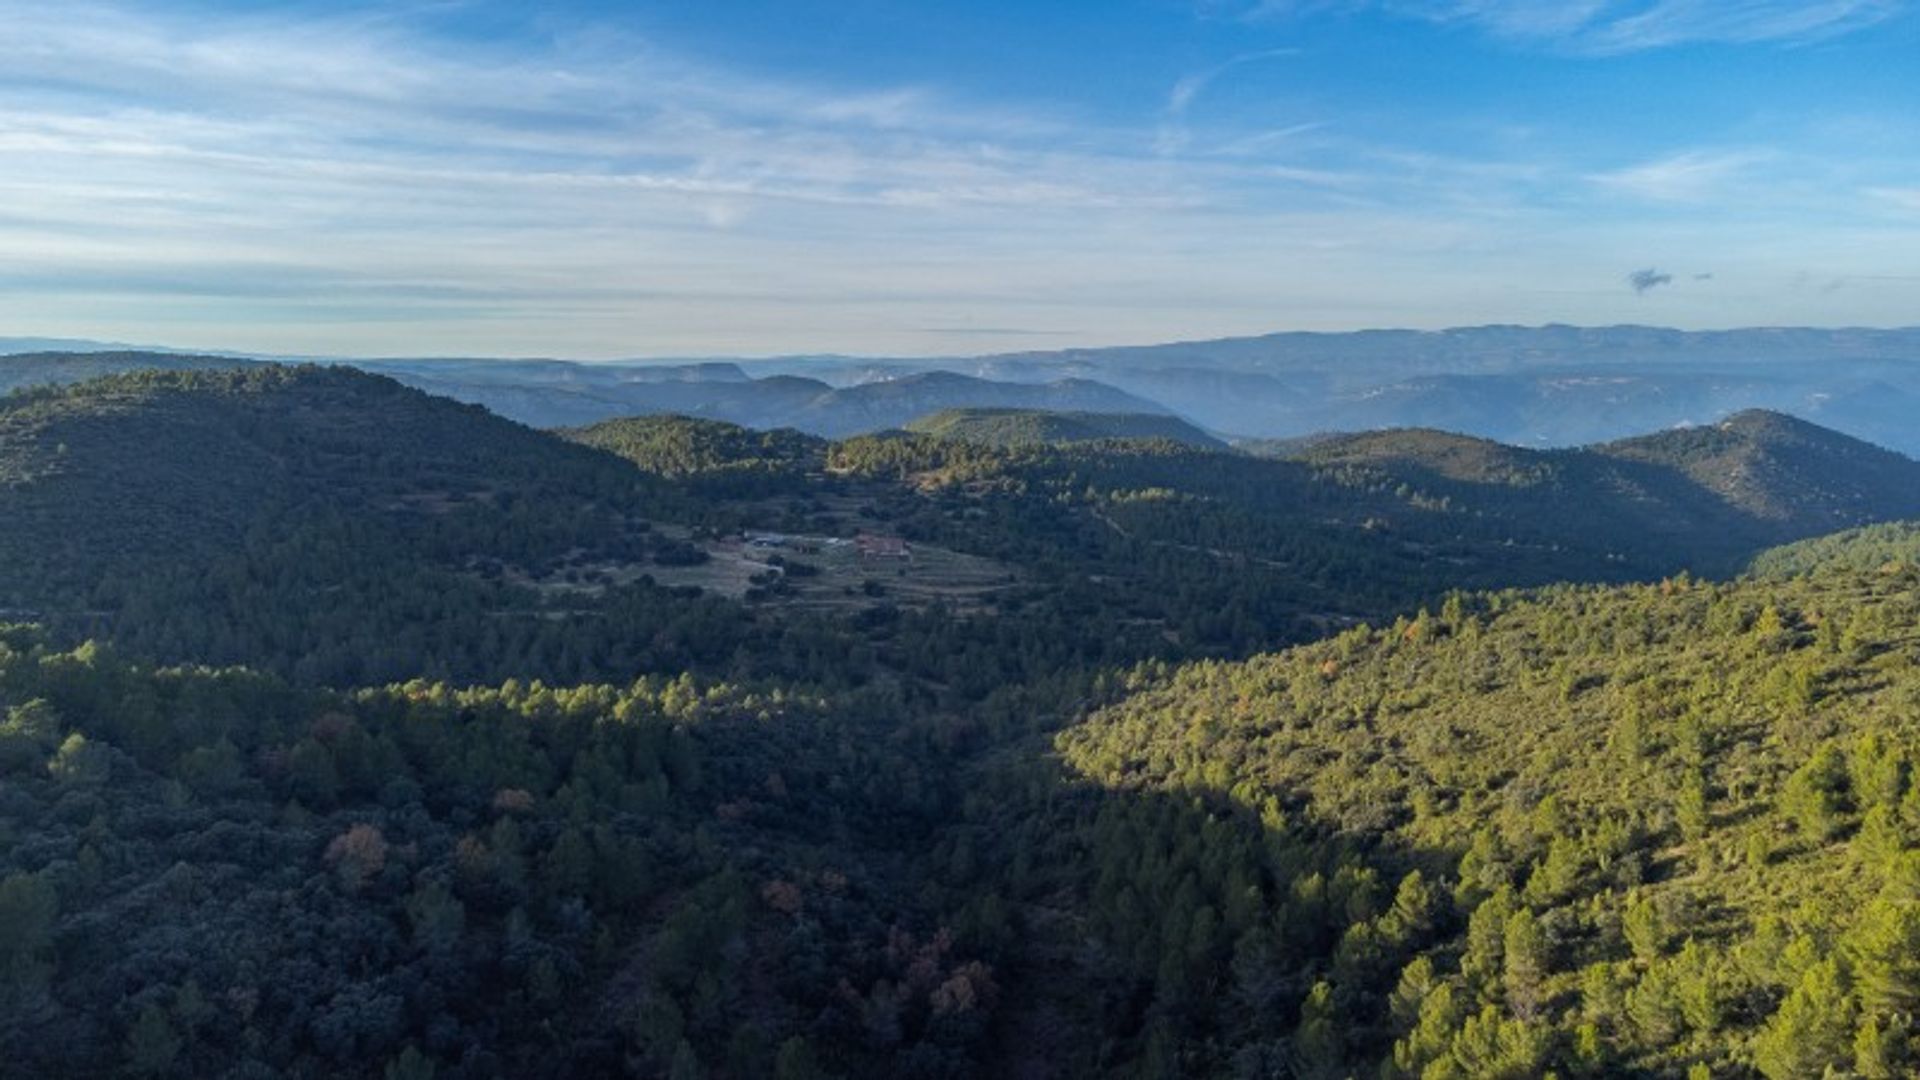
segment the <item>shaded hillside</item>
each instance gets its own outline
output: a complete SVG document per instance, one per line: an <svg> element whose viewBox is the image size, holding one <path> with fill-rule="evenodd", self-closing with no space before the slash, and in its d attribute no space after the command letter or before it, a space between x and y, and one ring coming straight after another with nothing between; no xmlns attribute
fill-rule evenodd
<svg viewBox="0 0 1920 1080"><path fill-rule="evenodd" d="M489 414L348 369L263 367L231 372L143 372L109 377L76 387L21 393L0 403L0 465L15 534L68 534L69 554L97 557L181 552L210 556L274 508L325 502L344 510L440 517L464 505L493 507L544 490L551 498L590 498L628 483L612 459L588 453Z"/></svg>
<svg viewBox="0 0 1920 1080"><path fill-rule="evenodd" d="M44 386L68 385L112 374L141 370L192 371L226 370L250 366L251 362L233 358L130 351L80 353L58 352L26 353L0 356L0 395L16 389Z"/></svg>
<svg viewBox="0 0 1920 1080"><path fill-rule="evenodd" d="M938 437L998 446L1096 441L1103 439L1163 439L1193 447L1225 449L1226 444L1181 419L1170 415L1042 411L1011 409L951 409L918 418L905 425L906 430Z"/></svg>
<svg viewBox="0 0 1920 1080"><path fill-rule="evenodd" d="M823 696L796 677L770 686L734 685L680 675L562 688L525 676L478 688L420 679L352 692L303 689L254 671L193 666L156 672L95 644L61 652L22 627L0 625L0 1073L16 1076L451 1078L687 1075L704 1060L718 1076L969 1076L998 992L985 952L1006 928L977 918L964 927L899 852L917 850L955 801L928 740L887 693ZM860 1036L876 1009L893 1025L885 1040Z"/></svg>
<svg viewBox="0 0 1920 1080"><path fill-rule="evenodd" d="M1748 410L1717 423L1616 442L1596 449L1605 456L1675 469L1751 517L1798 531L1825 532L1891 517L1920 516L1920 464L1904 456L1782 414Z"/></svg>
<svg viewBox="0 0 1920 1080"><path fill-rule="evenodd" d="M1748 412L1707 427L1671 431L1578 450L1537 451L1433 431L1407 430L1334 437L1309 443L1297 451L1298 458L1324 468L1374 471L1476 513L1497 513L1539 520L1601 540L1638 559L1679 548L1691 552L1693 570L1727 571L1764 547L1849 526L1920 515L1920 462L1780 414Z"/></svg>
<svg viewBox="0 0 1920 1080"><path fill-rule="evenodd" d="M1063 765L1083 800L1029 832L1061 838L1037 858L1027 896L1084 914L1055 949L1081 959L1076 977L1056 972L1047 999L1091 1026L1082 1038L1123 1040L1107 1068L1199 1074L1283 1061L1292 1075L1481 1076L1597 1075L1814 1077L1832 1069L1870 1076L1907 1076L1918 1063L1903 1013L1920 989L1910 958L1920 914L1920 729L1910 705L1920 694L1913 638L1918 580L1910 572L1719 586L1688 583L1468 599L1438 612L1247 663L1198 665L1148 676L1126 700L1059 736Z"/></svg>
<svg viewBox="0 0 1920 1080"><path fill-rule="evenodd" d="M422 673L474 678L494 672L636 671L692 659L668 628L688 619L738 621L738 615L681 602L628 576L600 581L607 568L644 566L656 544L647 516L662 506L659 488L616 458L350 368L261 367L232 373L129 373L69 388L28 391L0 401L0 546L0 607L39 618L66 635L103 633L138 654L166 659L264 663L319 681L374 681Z"/></svg>

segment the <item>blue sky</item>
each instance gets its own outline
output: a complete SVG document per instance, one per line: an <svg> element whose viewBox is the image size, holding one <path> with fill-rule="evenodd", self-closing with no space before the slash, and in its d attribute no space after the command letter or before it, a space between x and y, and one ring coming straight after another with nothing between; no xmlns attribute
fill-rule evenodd
<svg viewBox="0 0 1920 1080"><path fill-rule="evenodd" d="M868 0L715 0L705 3L0 3L0 332L296 353L614 356L847 352L925 356L1294 330L1521 323L1909 325L1920 317L1920 11L1904 0L1146 0L932 3Z"/></svg>

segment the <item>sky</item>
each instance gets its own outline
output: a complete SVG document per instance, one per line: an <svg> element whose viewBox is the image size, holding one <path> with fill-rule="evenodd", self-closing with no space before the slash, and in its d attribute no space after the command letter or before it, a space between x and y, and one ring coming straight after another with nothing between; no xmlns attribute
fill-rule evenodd
<svg viewBox="0 0 1920 1080"><path fill-rule="evenodd" d="M966 0L781 0L320 3L0 1L0 336L53 336L302 355L682 356L795 354L952 355L1311 330L1549 322L1680 326L1920 325L1920 0Z"/></svg>

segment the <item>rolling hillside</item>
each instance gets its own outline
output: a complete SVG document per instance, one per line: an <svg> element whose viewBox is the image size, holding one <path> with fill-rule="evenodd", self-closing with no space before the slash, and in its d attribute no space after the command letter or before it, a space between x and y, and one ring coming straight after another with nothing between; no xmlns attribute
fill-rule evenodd
<svg viewBox="0 0 1920 1080"><path fill-rule="evenodd" d="M1920 464L1904 456L1780 413L1745 411L1714 424L1671 431L1604 445L1597 452L1615 459L1648 463L1680 472L1752 518L1810 532L1828 532L1878 519L1920 515Z"/></svg>
<svg viewBox="0 0 1920 1080"><path fill-rule="evenodd" d="M389 678L427 670L473 678L498 669L579 670L616 657L623 670L642 666L666 637L591 656L559 648L569 616L603 591L619 613L598 615L606 635L624 618L661 625L685 614L688 606L637 584L612 591L595 581L634 579L655 545L648 515L664 507L658 487L615 457L353 369L261 366L233 372L139 372L69 387L26 391L0 401L0 536L0 607L43 621L66 636L102 634L145 657L268 664L325 682ZM578 581L573 596L550 585Z"/></svg>
<svg viewBox="0 0 1920 1080"><path fill-rule="evenodd" d="M905 425L907 431L986 445L1004 446L1095 441L1105 439L1162 439L1197 448L1226 449L1226 444L1175 416L1152 414L1065 412L1007 409L950 409L918 418Z"/></svg>
<svg viewBox="0 0 1920 1080"><path fill-rule="evenodd" d="M1720 586L1686 583L1478 598L1280 655L1155 673L1123 701L1058 737L1067 783L1083 791L1075 831L1056 819L1034 827L1064 839L1036 863L1068 868L1031 884L1030 895L1086 911L1084 939L1057 942L1058 954L1082 957L1081 979L1060 974L1049 999L1124 1046L1112 1067L1204 1073L1236 1061L1286 1062L1294 1075L1480 1076L1609 1075L1813 1077L1911 1075L1916 1059L1903 1012L1920 990L1910 958L1920 927L1920 732L1910 705L1920 693L1913 638L1916 578L1911 570ZM1111 985L1116 967L1135 992L1076 996L1076 986Z"/></svg>
<svg viewBox="0 0 1920 1080"><path fill-rule="evenodd" d="M698 558L651 526L662 519L712 529L829 527L845 535L874 527L1028 571L1053 618L1065 596L1132 621L1104 646L1129 657L1196 650L1229 656L1433 599L1449 588L1617 580L1735 569L1764 547L1845 526L1914 516L1919 465L1784 417L1742 417L1711 433L1677 432L1582 452L1540 453L1428 433L1386 433L1315 443L1303 461L1275 461L1163 442L986 446L922 436L867 437L830 444L796 433L761 434L704 420L642 419L568 433L585 447L350 369L265 366L236 372L135 374L12 396L0 410L0 510L10 519L0 607L37 613L72 634L105 629L146 656L305 663L308 674L402 670L374 644L384 619L432 640L434 662L478 677L533 649L547 670L625 672L687 653L668 639L631 636L703 612L738 628L756 620L709 597L692 606L649 584L655 558ZM257 627L254 621L303 603L326 615ZM473 634L477 619L506 633ZM359 604L386 614L354 620ZM570 632L593 646L561 647Z"/></svg>
<svg viewBox="0 0 1920 1080"><path fill-rule="evenodd" d="M1830 573L1895 572L1901 568L1920 565L1920 522L1907 521L1872 525L1789 544L1761 553L1747 568L1752 575L1763 578L1781 578Z"/></svg>
<svg viewBox="0 0 1920 1080"><path fill-rule="evenodd" d="M0 408L0 1054L31 1072L208 1076L241 1059L258 1075L1167 1076L1714 1075L1907 1075L1915 1059L1902 1018L1920 979L1895 962L1915 949L1915 584L1885 529L1774 552L1800 576L1717 585L1667 573L1747 561L1763 539L1907 506L1912 463L1779 416L1552 455L1420 430L1317 441L1291 461L1140 439L992 445L897 431L836 441L684 417L642 417L549 434L349 368L255 367L229 372L142 372L12 394ZM733 594L700 576L762 528L790 534ZM1463 595L1457 589L1636 579L1654 584ZM850 537L897 535L913 557L869 561Z"/></svg>
<svg viewBox="0 0 1920 1080"><path fill-rule="evenodd" d="M1920 515L1920 462L1778 413L1744 412L1715 425L1669 431L1576 450L1537 451L1433 431L1404 430L1316 439L1295 451L1296 458L1324 468L1368 470L1477 512L1501 512L1573 527L1641 557L1677 543L1693 553L1693 569L1717 572L1737 569L1738 560L1768 546L1857 525Z"/></svg>
<svg viewBox="0 0 1920 1080"><path fill-rule="evenodd" d="M818 468L823 463L826 440L788 430L758 431L725 422L670 415L622 418L558 433L568 439L615 453L652 474L676 479L721 471L765 468L775 470Z"/></svg>

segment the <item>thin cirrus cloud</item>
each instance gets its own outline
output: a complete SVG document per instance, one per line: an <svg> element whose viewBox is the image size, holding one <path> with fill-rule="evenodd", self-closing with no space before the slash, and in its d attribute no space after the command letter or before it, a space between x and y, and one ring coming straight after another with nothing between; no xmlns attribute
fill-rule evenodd
<svg viewBox="0 0 1920 1080"><path fill-rule="evenodd" d="M1575 268L1681 259L1673 248L1766 256L1807 239L1791 227L1735 230L1698 209L1818 197L1855 227L1806 260L1867 281L1910 271L1911 172L1896 155L1870 174L1844 162L1808 181L1810 155L1782 128L1759 147L1723 137L1680 148L1647 140L1569 153L1569 142L1442 140L1395 123L1393 111L1321 95L1307 104L1268 97L1271 86L1303 79L1316 45L1252 39L1213 62L1143 74L1118 61L1106 70L1140 80L1131 113L1102 102L969 93L964 80L847 79L840 86L782 69L716 61L598 21L542 22L542 29L477 42L405 13L268 15L131 1L74 5L4 0L8 22L0 38L0 330L290 352L666 353L842 350L920 352L1178 337L1309 327L1622 317L1618 278ZM1513 4L1445 8L1504 34L1568 35L1619 22L1596 5L1524 22ZM1863 285L1855 320L1872 322L1890 292ZM1460 131L1503 129L1498 116L1460 116Z"/></svg>
<svg viewBox="0 0 1920 1080"><path fill-rule="evenodd" d="M1341 10L1379 9L1390 14L1476 28L1500 38L1589 54L1614 54L1696 43L1800 43L1818 41L1864 29L1901 13L1904 0L1653 0L1425 0L1260 0L1239 10L1242 17L1257 20Z"/></svg>
<svg viewBox="0 0 1920 1080"><path fill-rule="evenodd" d="M282 299L310 324L362 317L370 299L387 299L392 317L487 316L503 296L518 296L616 324L675 299L709 306L672 317L714 323L712 308L732 302L775 306L957 289L936 258L890 274L899 252L873 250L888 225L908 244L926 243L910 227L945 218L1013 219L1038 236L1063 213L1167 211L1195 197L1123 156L1079 148L1038 109L1006 114L950 103L917 86L837 93L706 66L591 27L521 56L456 51L389 21L320 17L298 25L154 15L125 8L20 7L0 44L0 250L16 268L8 295L67 293L78 307L93 301L198 296L282 325L289 314L246 302ZM801 282L775 280L809 257L822 262Z"/></svg>
<svg viewBox="0 0 1920 1080"><path fill-rule="evenodd" d="M93 19L45 8L17 19L0 45L7 81L41 89L42 113L16 113L2 136L13 146L87 143L92 154L209 159L262 166L289 155L300 168L330 171L335 162L389 168L458 168L476 178L564 176L585 164L618 164L625 182L694 194L880 203L1073 197L1063 186L958 152L950 139L992 130L999 119L931 105L913 89L879 94L809 95L698 67L611 39L559 46L546 56L524 59L450 55L380 25L322 20L292 28L209 27L142 18L112 9Z"/></svg>
<svg viewBox="0 0 1920 1080"><path fill-rule="evenodd" d="M1888 205L1909 211L1920 212L1920 187L1900 188L1879 187L1870 189L1868 195Z"/></svg>
<svg viewBox="0 0 1920 1080"><path fill-rule="evenodd" d="M1239 54L1217 64L1185 74L1176 80L1168 92L1162 123L1156 138L1156 151L1163 155L1178 153L1188 147L1190 138L1185 122L1186 115L1203 93L1213 84L1236 69L1263 62L1299 55L1297 48L1277 48ZM1316 125L1295 125L1290 129L1297 132Z"/></svg>
<svg viewBox="0 0 1920 1080"><path fill-rule="evenodd" d="M1742 149L1710 151L1697 149L1592 175L1591 180L1601 187L1642 199L1673 202L1697 201L1724 195L1729 188L1755 175L1757 170L1778 156L1767 150Z"/></svg>

